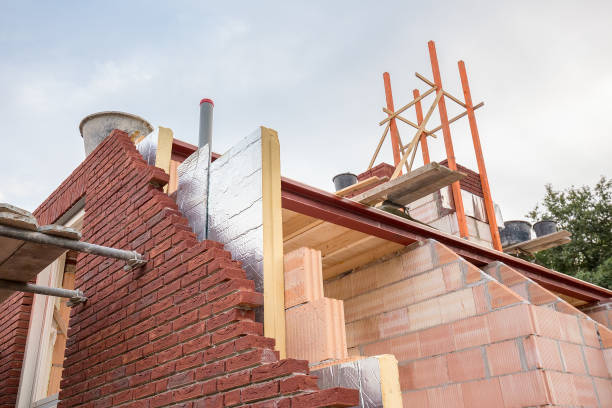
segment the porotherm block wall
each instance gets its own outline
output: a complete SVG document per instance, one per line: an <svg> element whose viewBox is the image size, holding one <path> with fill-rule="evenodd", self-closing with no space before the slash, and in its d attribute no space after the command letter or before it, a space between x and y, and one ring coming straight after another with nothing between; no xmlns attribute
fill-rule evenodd
<svg viewBox="0 0 612 408"><path fill-rule="evenodd" d="M531 287L533 283L505 266L492 265L488 268L493 276L502 274L507 284L524 285L529 298L543 306L536 306L491 276L467 262L439 243L430 240L407 248L404 252L364 267L337 279L325 282L325 296L344 300L347 338L350 355L365 355L393 354L398 360L404 407L466 407L590 406L595 407L612 407L612 387L606 362L611 363L612 340L609 330L576 310L542 288Z"/></svg>
<svg viewBox="0 0 612 408"><path fill-rule="evenodd" d="M357 405L358 391L339 388L318 391L315 378L309 375L307 361L279 360L272 340L262 336L262 324L254 321L253 308L262 305L262 295L255 292L253 281L247 279L244 271L218 243L207 241L198 243L176 205L160 188L168 181L168 175L159 169L147 165L125 133L114 131L35 212L42 224L52 223L70 209L80 198L86 197L83 240L102 245L135 250L144 254L149 261L143 269L123 271L124 262L83 254L78 256L75 286L87 293L88 302L72 308L59 407L210 407L233 406L264 407L312 407Z"/></svg>

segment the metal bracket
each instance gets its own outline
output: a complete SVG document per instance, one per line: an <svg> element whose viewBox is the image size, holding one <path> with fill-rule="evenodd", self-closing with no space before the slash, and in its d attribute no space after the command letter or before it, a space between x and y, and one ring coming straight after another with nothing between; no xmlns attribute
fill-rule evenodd
<svg viewBox="0 0 612 408"><path fill-rule="evenodd" d="M74 296L69 299L66 303L67 307L72 307L85 302L87 301L87 298L82 291L78 290L74 290L75 293Z"/></svg>
<svg viewBox="0 0 612 408"><path fill-rule="evenodd" d="M145 265L147 261L145 260L143 256L136 252L132 252L134 257L132 259L126 260L126 264L123 269L124 271L128 271L141 267Z"/></svg>

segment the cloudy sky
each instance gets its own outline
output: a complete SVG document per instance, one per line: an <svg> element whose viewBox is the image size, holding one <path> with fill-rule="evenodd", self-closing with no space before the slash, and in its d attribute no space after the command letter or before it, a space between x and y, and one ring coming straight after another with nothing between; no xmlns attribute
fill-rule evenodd
<svg viewBox="0 0 612 408"><path fill-rule="evenodd" d="M611 1L411 2L304 1L300 2L109 1L101 2L67 1L58 2L0 1L0 175L0 199L32 211L85 157L77 124L89 113L106 110L120 110L141 115L153 124L172 128L179 139L197 143L198 103L203 96L215 99L214 150L221 153L261 124L279 131L283 175L331 191L331 176L343 171L364 171L380 136L384 99L382 72L389 71L397 107L411 101L413 87L425 88L414 75L415 70L431 78L426 41L435 40L446 90L461 96L457 60L465 60L475 103L485 101L477 117L494 200L501 205L505 220L520 218L542 198L546 182L558 188L595 183L601 175L612 175L612 37L610 33ZM452 126L457 162L476 169L467 121ZM433 161L444 159L443 140L430 140ZM382 158L391 162L391 147L386 143ZM399 132L407 140L413 131L402 125Z"/></svg>

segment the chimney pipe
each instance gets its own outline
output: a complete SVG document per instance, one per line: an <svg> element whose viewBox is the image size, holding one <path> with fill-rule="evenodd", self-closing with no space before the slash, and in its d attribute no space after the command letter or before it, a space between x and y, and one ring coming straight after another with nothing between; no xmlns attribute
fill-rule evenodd
<svg viewBox="0 0 612 408"><path fill-rule="evenodd" d="M84 144L86 155L87 156L115 129L124 131L131 136L137 131L141 136L146 136L153 131L152 125L147 121L139 116L123 112L113 111L105 111L92 114L85 117L80 123L79 128Z"/></svg>
<svg viewBox="0 0 612 408"><path fill-rule="evenodd" d="M213 112L214 104L212 100L207 98L205 98L200 101L200 113L199 136L199 142L198 147L202 147L208 145L210 151L212 140L212 128Z"/></svg>

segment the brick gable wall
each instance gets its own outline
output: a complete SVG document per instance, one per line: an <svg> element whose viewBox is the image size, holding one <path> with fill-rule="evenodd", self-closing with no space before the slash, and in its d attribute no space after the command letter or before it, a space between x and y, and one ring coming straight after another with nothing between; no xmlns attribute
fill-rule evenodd
<svg viewBox="0 0 612 408"><path fill-rule="evenodd" d="M351 406L358 402L358 391L338 388L319 391L305 361L279 359L272 340L264 337L262 325L254 321L253 308L262 304L262 295L254 292L254 283L247 279L241 267L220 244L208 241L198 243L174 201L159 189L169 178L163 171L147 165L124 132L114 131L35 212L42 224L55 221L82 197L86 197L83 240L98 244L139 251L148 258L147 266L138 270L123 271L124 262L86 254L78 255L75 286L87 294L88 302L72 308L59 407L218 407L225 406L272 407L306 407Z"/></svg>
<svg viewBox="0 0 612 408"><path fill-rule="evenodd" d="M16 402L19 381L25 349L26 339L30 316L33 295L28 293L15 293L0 304L0 408L10 408L15 406Z"/></svg>

